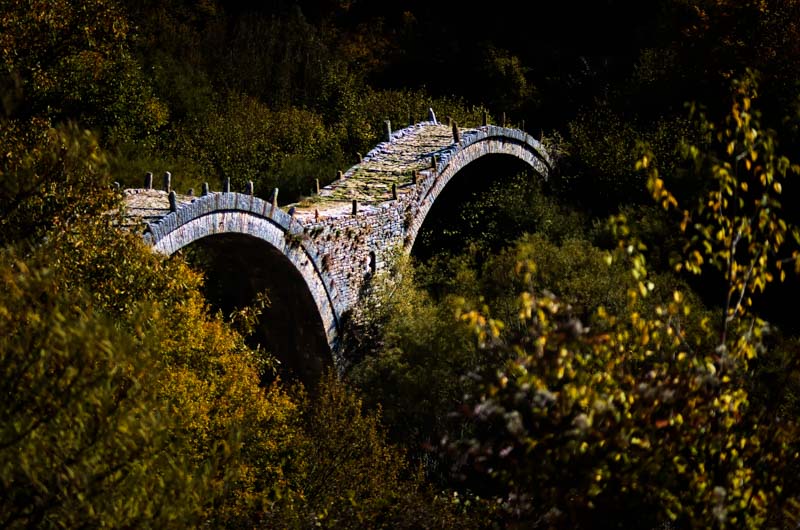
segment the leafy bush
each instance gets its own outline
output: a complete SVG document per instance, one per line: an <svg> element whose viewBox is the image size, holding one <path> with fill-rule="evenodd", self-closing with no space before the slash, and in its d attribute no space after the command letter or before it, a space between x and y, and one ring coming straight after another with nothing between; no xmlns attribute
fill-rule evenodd
<svg viewBox="0 0 800 530"><path fill-rule="evenodd" d="M3 401L0 410L0 480L2 525L13 528L52 526L147 526L176 527L197 519L205 495L209 493L207 473L194 467L189 455L175 451L171 434L177 428L177 419L159 396L157 362L151 354L154 345L148 338L115 328L114 321L93 307L92 295L80 289L63 290L53 270L26 261L6 250L0 257L0 349ZM139 310L129 318L134 326L144 326L149 315Z"/></svg>
<svg viewBox="0 0 800 530"><path fill-rule="evenodd" d="M230 95L219 111L210 113L204 122L183 126L179 133L181 151L190 159L198 161L208 173L220 177L219 186L224 179L230 178L233 189L243 189L248 180L253 180L258 195L268 196L274 187L280 187L282 199L292 201L313 189L315 177L326 183L334 178L335 172L328 169L331 163L341 158L338 148L318 115L312 112L292 107L285 110L272 110L258 100L246 96ZM310 171L304 174L297 172L298 167Z"/></svg>
<svg viewBox="0 0 800 530"><path fill-rule="evenodd" d="M72 123L52 128L46 120L32 119L28 121L14 120L0 120L0 139L5 147L0 163L0 244L5 245L27 239L36 240L56 224L66 226L84 217L100 215L114 204L115 196L111 189L108 159L100 147L96 136Z"/></svg>
<svg viewBox="0 0 800 530"><path fill-rule="evenodd" d="M730 117L721 125L700 121L721 151L686 146L686 155L707 169L711 189L697 206L678 212L687 245L674 268L702 275L704 262L718 269L726 280L720 318L696 308L679 289L651 306L640 306L640 300L653 297L658 279L647 273L642 243L632 236L623 215L614 220L620 248L608 259L625 261L632 272L625 283L629 305L618 316L598 307L588 329L560 298L534 288L536 263L522 259L516 269L529 284L520 295L519 327L513 332L481 311L464 312L460 318L474 327L479 346L494 356L505 353L516 357L502 371L489 375L466 416L476 423L473 436L448 445L462 458L456 472L496 480L490 488L506 506L511 520L569 527L596 527L599 520L615 526L675 524L696 527L794 525L800 513L796 487L798 424L793 418L777 417L765 407L751 407L752 371L756 358L773 356L777 366L791 367L784 354L768 351L770 326L751 310L750 300L770 284L783 263L797 264L800 235L782 216L779 198L782 183L797 167L776 153L773 136L759 127L758 113L751 109L754 85L749 76L736 84ZM652 196L669 212L679 204L647 157L641 160Z"/></svg>

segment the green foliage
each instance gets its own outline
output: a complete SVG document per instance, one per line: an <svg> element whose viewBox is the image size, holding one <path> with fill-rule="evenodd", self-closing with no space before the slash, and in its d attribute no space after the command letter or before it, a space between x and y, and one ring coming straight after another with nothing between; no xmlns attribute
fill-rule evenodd
<svg viewBox="0 0 800 530"><path fill-rule="evenodd" d="M298 7L291 7L285 16L251 15L236 17L233 21L232 38L226 44L225 49L213 50L221 65L218 71L220 84L235 93L243 93L259 99L272 108L280 110L291 108L308 108L315 105L324 93L326 81L336 69L343 69L343 65L331 52L319 28L309 22Z"/></svg>
<svg viewBox="0 0 800 530"><path fill-rule="evenodd" d="M11 106L11 115L26 120L32 117L46 118L56 122L71 118L80 120L83 126L99 129L113 141L123 140L153 132L167 121L168 110L154 96L137 61L131 55L128 42L129 22L115 1L95 0L75 5L71 1L48 1L6 2L0 13L0 46L3 62L2 76L17 80L22 99Z"/></svg>
<svg viewBox="0 0 800 530"><path fill-rule="evenodd" d="M588 230L588 219L584 214L556 201L542 181L529 173L519 173L505 179L503 174L485 173L481 171L465 176L459 175L459 180L439 201L422 226L415 242L414 251L416 255L440 254L446 251L461 253L472 247L485 254L497 251L512 244L524 233L539 233L556 243L572 238L582 238Z"/></svg>
<svg viewBox="0 0 800 530"><path fill-rule="evenodd" d="M447 115L464 127L480 126L485 108L481 106L469 106L463 99L455 97L433 97L421 90L377 90L359 85L356 79L343 75L331 77L328 87L327 98L323 107L326 111L326 121L335 121L333 128L344 151L349 153L358 152L365 153L385 138L385 121L391 121L393 131L408 126L411 120L415 123L427 120L429 108L433 108L439 121L444 122Z"/></svg>
<svg viewBox="0 0 800 530"><path fill-rule="evenodd" d="M187 455L174 451L169 433L175 428L175 420L158 394L158 374L149 339L115 328L112 320L95 309L90 294L80 289L64 290L55 273L38 262L28 263L9 250L0 255L0 367L4 399L0 411L0 456L1 524L6 527L146 526L177 527L196 519L207 490L204 473L190 464ZM140 311L130 316L132 323L141 327L149 316Z"/></svg>
<svg viewBox="0 0 800 530"><path fill-rule="evenodd" d="M345 340L348 353L357 359L363 358L350 372L349 377L361 390L373 406L382 406L383 420L394 440L402 441L417 459L427 458L423 450L425 445L433 444L443 434L457 427L447 415L457 407L468 383L459 377L481 367L486 360L471 347L467 330L451 323L453 310L449 303L436 304L414 284L412 271L406 261L400 259L391 272L378 273L373 290L358 307L353 318L354 324ZM431 467L428 472L437 472ZM428 464L435 467L435 461Z"/></svg>
<svg viewBox="0 0 800 530"><path fill-rule="evenodd" d="M316 396L305 399L305 432L308 437L303 453L307 471L303 478L304 505L298 522L301 527L317 525L329 528L413 528L428 526L445 528L462 526L466 521L457 521L447 499L433 494L425 483L421 474L408 465L403 451L387 442L380 426L380 408L375 412L364 412L361 399L336 378L335 374L329 373L322 378Z"/></svg>
<svg viewBox="0 0 800 530"><path fill-rule="evenodd" d="M775 184L792 164L774 155L772 138L759 129L749 110L752 84L739 83L729 120L717 136L732 159L740 150L745 171L738 173L724 160L705 165L713 184L721 185L683 218L692 218L700 237L690 237L681 267L699 271L703 258L721 266L727 287L722 319L700 310L678 289L670 296L658 296L657 279L647 272L642 243L631 236L625 217L616 217L613 231L620 240L618 251L608 255L610 264L623 259L632 273L625 282L629 306L616 316L598 307L588 329L559 298L535 288L536 263L522 259L516 270L528 284L519 298L520 332L508 333L504 324L479 311L464 312L460 318L474 327L479 345L493 355L506 351L516 359L488 378L468 415L476 424L475 435L451 446L463 455L466 470L497 480L496 487L505 488L500 497L521 521L545 520L552 526L593 527L599 519L617 526L675 524L694 527L793 525L798 517L796 484L798 425L792 417L775 417L771 411L750 405L750 368L756 355L765 355L766 324L740 302L763 290L773 264L760 256L783 249L790 231L772 194L781 192ZM668 209L678 202L652 168L648 177L650 192ZM751 201L730 200L744 184L759 191ZM641 301L656 296L656 304L640 306ZM725 245L728 226L735 231ZM700 150L688 150L696 159Z"/></svg>
<svg viewBox="0 0 800 530"><path fill-rule="evenodd" d="M535 89L527 79L528 69L522 62L519 57L506 50L490 45L485 48L484 56L481 61L484 77L481 81L486 88L485 96L487 105L502 112L510 113L518 113L525 107L539 103Z"/></svg>
<svg viewBox="0 0 800 530"><path fill-rule="evenodd" d="M19 120L0 120L0 142L5 146L0 166L0 244L4 245L26 239L36 239L56 224L67 226L83 217L100 215L112 205L115 199L111 189L107 155L100 149L96 136L71 124L50 128L45 120L32 119L26 122Z"/></svg>
<svg viewBox="0 0 800 530"><path fill-rule="evenodd" d="M179 134L182 138L180 148L188 158L199 161L207 172L216 174L223 180L230 177L233 189L243 189L248 180L254 181L258 195L268 196L274 187L280 187L282 198L295 199L313 189L315 177L328 182L336 175L330 165L342 157L319 117L312 112L294 108L274 111L252 97L231 95L219 111L210 113L205 121L185 126Z"/></svg>
<svg viewBox="0 0 800 530"><path fill-rule="evenodd" d="M171 452L192 465L209 484L195 509L206 518L234 526L242 518L250 519L279 499L291 499L296 489L287 477L293 473L298 432L296 406L278 385L266 390L259 388L260 354L247 348L242 337L229 328L220 317L211 317L200 290L201 278L178 260L167 260L154 254L136 234L116 231L107 220L100 219L69 230L52 234L47 246L37 251L52 265L54 288L65 291L84 290L90 293L93 305L112 319L116 328L140 338L156 373L150 387L165 407L164 416L173 422L169 431Z"/></svg>
<svg viewBox="0 0 800 530"><path fill-rule="evenodd" d="M646 142L664 165L664 169L671 172L677 167L679 160L675 147L681 139L694 137L694 132L684 118L666 116L652 123L640 124L604 105L580 114L570 122L567 150L572 156L566 162L566 168L553 184L563 194L574 194L575 198L592 208L604 213L610 211L617 204L646 203L645 180L641 173L633 170L639 145ZM692 187L692 183L684 183L684 187Z"/></svg>
<svg viewBox="0 0 800 530"><path fill-rule="evenodd" d="M156 188L160 187L159 180L166 170L171 173L172 188L181 193L188 193L189 188L193 190L194 194L198 195L204 182L209 182L212 190L221 189L218 180L203 162L202 157L182 154L178 151L153 143L140 142L135 144L130 143L117 146L111 154L110 159L110 170L116 182L119 182L122 188L143 188L146 173L152 172L154 176L154 184Z"/></svg>

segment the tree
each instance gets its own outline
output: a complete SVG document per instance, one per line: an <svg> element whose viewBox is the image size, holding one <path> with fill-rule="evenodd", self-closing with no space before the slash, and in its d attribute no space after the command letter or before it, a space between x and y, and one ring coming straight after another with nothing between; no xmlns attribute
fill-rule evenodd
<svg viewBox="0 0 800 530"><path fill-rule="evenodd" d="M22 526L40 524L131 526L171 526L203 520L233 521L244 512L257 513L280 497L292 497L291 466L285 463L298 432L296 406L279 387L260 389L261 371L269 369L271 359L246 347L243 338L210 312L200 293L201 277L180 261L157 256L133 231L120 230L118 195L95 179L107 177L104 152L95 144L94 136L70 126L44 132L48 142L6 165L5 184L24 188L8 206L0 265L3 292L0 354L4 389L2 478L5 523Z"/></svg>
<svg viewBox="0 0 800 530"><path fill-rule="evenodd" d="M53 128L49 127L47 120L33 119L26 123L15 120L0 120L0 140L6 147L0 161L0 245L6 245L24 240L35 241L56 224L67 226L81 218L101 215L114 205L115 197L111 186L107 154L99 146L96 136L72 123Z"/></svg>
<svg viewBox="0 0 800 530"><path fill-rule="evenodd" d="M446 494L435 494L425 482L420 469L408 464L403 450L387 441L381 425L380 409L370 412L364 411L362 400L330 371L322 378L314 396L304 398L306 444L303 445L302 456L307 466L302 480L303 502L295 516L303 527L317 525L329 528L417 528L423 526L442 528L460 528L471 527L467 519L458 517ZM286 524L288 519L283 519L279 524Z"/></svg>
<svg viewBox="0 0 800 530"><path fill-rule="evenodd" d="M134 526L143 524L166 527L180 526L196 517L206 489L202 472L196 474L186 456L171 451L170 431L175 423L157 392L154 360L135 338L115 328L112 321L92 307L91 295L81 290L67 291L59 289L52 270L25 261L12 252L3 251L0 265L2 300L0 307L0 353L4 401L0 413L2 424L0 439L0 489L2 493L1 525L13 528L40 526ZM141 326L147 316L141 312L131 319Z"/></svg>
<svg viewBox="0 0 800 530"><path fill-rule="evenodd" d="M65 0L35 0L28 2L18 1L6 2L0 12L0 50L3 62L2 78L14 80L21 96L9 106L10 117L26 122L35 117L56 123L76 119L85 127L100 131L108 140L119 141L154 132L167 121L167 109L154 96L137 61L131 55L128 43L130 28L125 12L112 0L94 0L77 5Z"/></svg>
<svg viewBox="0 0 800 530"><path fill-rule="evenodd" d="M764 339L769 326L752 312L747 300L763 290L780 262L796 260L797 231L784 221L776 195L792 163L776 155L774 137L760 129L751 105L754 85L751 77L736 84L730 116L722 127L707 125L713 139L723 144L722 154L702 166L709 174L709 193L697 207L683 211L681 229L690 232L686 249L677 267L705 274L701 265L708 262L721 269L727 285L720 317L696 307L679 289L657 301L654 307L637 310L636 303L652 296L658 280L647 271L642 242L631 236L625 217L617 217L613 226L620 243L608 261L624 260L631 267L627 290L631 305L617 316L600 307L587 324L569 314L559 298L527 287L520 295L519 316L524 331L508 334L501 323L477 311L465 311L460 317L474 328L485 349L513 352L515 359L487 380L467 415L476 423L475 437L450 444L462 458L458 472L493 478L512 521L576 527L656 525L671 521L682 526L711 527L796 524L799 503L791 470L796 470L798 430L796 421L750 406L750 368L755 357L769 355ZM675 208L678 202L646 157L639 164L648 170L648 187L664 208ZM532 260L520 261L517 271L529 282L537 268ZM688 146L687 153L694 161L709 152Z"/></svg>
<svg viewBox="0 0 800 530"><path fill-rule="evenodd" d="M170 458L186 463L202 479L203 491L186 492L193 495L193 516L220 526L236 527L242 521L258 522L278 502L289 502L299 494L294 468L303 464L297 453L299 431L298 407L278 382L266 389L260 387L262 372L270 370L272 358L248 348L243 338L224 322L221 315L211 315L201 292L201 276L180 260L170 260L153 252L136 233L115 229L113 216L89 219L66 230L52 230L46 243L35 249L35 258L53 271L52 287L62 292L86 291L95 310L114 322L114 328L133 337L133 343L152 364L148 389L160 402Z"/></svg>

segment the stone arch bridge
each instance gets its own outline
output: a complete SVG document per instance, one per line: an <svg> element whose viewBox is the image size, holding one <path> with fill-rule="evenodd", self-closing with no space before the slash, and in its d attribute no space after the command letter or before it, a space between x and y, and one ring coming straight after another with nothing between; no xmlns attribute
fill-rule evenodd
<svg viewBox="0 0 800 530"><path fill-rule="evenodd" d="M343 316L354 306L368 279L387 264L390 254L400 248L410 253L425 218L445 187L466 167L484 157L510 157L524 163L545 180L553 163L540 142L521 130L491 125L461 130L455 125L442 125L433 119L393 132L387 122L387 138L331 184L320 189L317 195L296 204L279 208L275 190L272 200L264 200L247 193L204 191L203 196L177 195L167 190L125 189L125 213L128 224L142 226L145 240L159 252L170 256L186 246L206 241L228 262L218 271L231 277L243 292L268 288L273 313L267 316L283 338L267 346L295 352L294 369L303 377L313 377L323 365L333 363L339 370L345 365L338 348Z"/></svg>

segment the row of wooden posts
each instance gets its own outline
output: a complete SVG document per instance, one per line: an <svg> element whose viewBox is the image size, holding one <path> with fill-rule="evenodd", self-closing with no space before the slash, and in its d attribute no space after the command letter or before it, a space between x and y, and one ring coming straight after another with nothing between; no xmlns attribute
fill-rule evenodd
<svg viewBox="0 0 800 530"><path fill-rule="evenodd" d="M177 211L177 196L171 185L171 172L165 171L163 178L163 190L169 194L170 211ZM448 116L447 124L452 127L453 140L457 144L461 138L460 130L457 122ZM145 178L145 189L153 189L153 172L147 172ZM387 141L391 141L392 135L391 121L385 120ZM245 193L249 195L254 195L254 186L253 181L247 181ZM206 196L211 192L208 182L203 182L201 196ZM277 207L278 188L274 188L271 200L273 207ZM225 178L223 185L223 193L230 193L230 178ZM398 199L396 183L392 183L391 192L393 201ZM433 109L429 109L429 122L438 123ZM358 209L358 200L352 199L352 213L356 216ZM418 181L418 171L413 169L412 178L412 183L416 185ZM482 123L484 127L488 125L488 113L484 110ZM432 168L436 167L438 163L438 156L432 155ZM320 194L320 184L319 179L315 179L316 193ZM506 116L504 111L501 116L501 125L506 126ZM409 114L409 125L414 125L413 116ZM339 180L344 178L342 171L338 171L337 176ZM360 164L363 160L361 153L357 153ZM189 189L188 195L193 195L193 189ZM521 126L524 131L524 119Z"/></svg>
<svg viewBox="0 0 800 530"><path fill-rule="evenodd" d="M177 195L171 186L171 172L165 171L163 178L163 190L168 193L170 211L177 211ZM153 172L146 172L144 189L153 189ZM277 207L277 201L279 188L274 188L270 201L273 207ZM253 181L247 181L245 192L248 195L254 195L254 185ZM392 200L398 200L397 184L392 182L391 189ZM226 178L223 185L223 193L229 193L231 188L230 183L230 178ZM207 196L210 192L210 188L208 182L203 183L201 196ZM412 170L412 184L417 185L419 178L418 170ZM358 208L358 202L354 198L352 201L353 211L353 215L356 215ZM432 167L435 168L438 162L438 158L435 154L432 158ZM320 186L319 179L315 179L316 187L316 193L320 194ZM340 170L337 175L339 179L343 179L343 174ZM188 190L188 195L194 195L194 188Z"/></svg>
<svg viewBox="0 0 800 530"><path fill-rule="evenodd" d="M168 193L170 211L177 211L177 195L171 186L171 172L165 171L163 179L163 190ZM153 189L153 172L146 172L144 189ZM246 183L245 195L254 195L254 184L251 180ZM270 199L273 207L277 207L277 201L279 188L274 188L272 195ZM223 193L229 193L231 188L230 183L230 178L226 178L223 185ZM208 182L203 183L201 196L207 196L210 192L210 188ZM396 183L392 183L391 189L392 199L397 200L398 196ZM412 176L412 184L418 183L418 171L413 169ZM353 199L353 215L357 214L357 200ZM315 179L317 195L320 193L320 186L319 179ZM194 195L194 188L188 190L188 195ZM343 173L339 170L338 175L339 180L343 178ZM436 157L434 157L433 166L435 167L436 161Z"/></svg>
<svg viewBox="0 0 800 530"><path fill-rule="evenodd" d="M165 171L163 178L163 190L168 193L170 208L173 212L177 210L177 196L171 185L171 172ZM153 172L147 172L145 176L144 189L153 189ZM254 195L254 184L251 179L246 185L245 193L249 195ZM208 182L203 182L201 196L207 196L210 192L210 187ZM225 178L223 185L223 193L229 193L231 187L230 182L230 178ZM273 207L277 207L278 188L274 188L271 200ZM194 190L189 188L188 195L194 195Z"/></svg>

